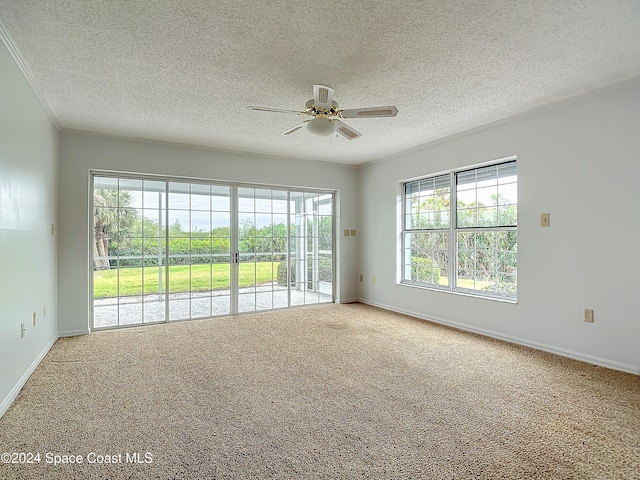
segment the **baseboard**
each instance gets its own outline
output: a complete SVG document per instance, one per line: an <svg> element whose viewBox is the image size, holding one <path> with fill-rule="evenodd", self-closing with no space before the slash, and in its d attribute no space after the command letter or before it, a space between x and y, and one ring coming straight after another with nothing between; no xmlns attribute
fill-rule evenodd
<svg viewBox="0 0 640 480"><path fill-rule="evenodd" d="M341 304L355 303L360 302L360 300L356 298L350 298L346 299L342 299L338 302Z"/></svg>
<svg viewBox="0 0 640 480"><path fill-rule="evenodd" d="M63 331L59 332L59 337L69 337L89 334L91 332L88 330L71 330L67 331Z"/></svg>
<svg viewBox="0 0 640 480"><path fill-rule="evenodd" d="M58 339L57 335L46 345L17 383L6 398L0 404L0 418L2 417L14 401L29 378L33 372L44 358Z"/></svg>
<svg viewBox="0 0 640 480"><path fill-rule="evenodd" d="M428 316L417 312L398 308L362 299L357 300L358 302L387 310L415 317L424 320L452 327L457 329L471 332L497 339L551 353L583 362L611 369L633 374L640 375L640 367L626 364L599 357L586 354L554 346L504 334L490 330L472 326L432 316Z"/></svg>

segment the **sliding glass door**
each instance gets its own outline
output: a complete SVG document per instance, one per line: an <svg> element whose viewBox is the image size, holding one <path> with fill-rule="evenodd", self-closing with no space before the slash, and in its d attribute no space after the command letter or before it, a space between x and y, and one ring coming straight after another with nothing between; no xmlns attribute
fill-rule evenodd
<svg viewBox="0 0 640 480"><path fill-rule="evenodd" d="M230 290L231 262L230 255L231 229L230 206L230 187L224 186L170 181L168 185L168 224L167 237L168 245L167 254L169 295L168 300L168 320L175 320L208 317L215 315L227 315L231 313Z"/></svg>
<svg viewBox="0 0 640 480"><path fill-rule="evenodd" d="M288 251L287 242L287 201L288 191L258 188L238 187L238 262L239 278L238 309L239 313L288 307L288 297L286 277L278 276L278 271L286 268Z"/></svg>
<svg viewBox="0 0 640 480"><path fill-rule="evenodd" d="M93 289L92 320L94 328L106 328L145 323L153 323L242 313L316 303L332 302L334 297L333 266L333 194L251 186L238 186L173 179L152 179L123 176L105 176L97 174L92 177L92 285Z"/></svg>
<svg viewBox="0 0 640 480"><path fill-rule="evenodd" d="M290 192L290 269L291 305L301 305L326 302L328 298L332 298L333 292L333 195L304 192Z"/></svg>
<svg viewBox="0 0 640 480"><path fill-rule="evenodd" d="M93 183L93 226L92 230L93 288L93 328L166 321L166 261L165 223L166 219L166 182L125 178L95 177Z"/></svg>

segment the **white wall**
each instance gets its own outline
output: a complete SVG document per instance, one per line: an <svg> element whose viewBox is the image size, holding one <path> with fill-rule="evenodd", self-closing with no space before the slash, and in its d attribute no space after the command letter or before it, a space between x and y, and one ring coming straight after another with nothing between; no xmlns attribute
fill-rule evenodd
<svg viewBox="0 0 640 480"><path fill-rule="evenodd" d="M321 163L296 162L241 154L220 152L192 147L118 139L63 131L60 137L60 207L59 271L60 335L87 333L89 318L89 269L88 182L90 169L99 169L190 177L237 182L246 182L338 190L337 203L337 232L344 228L356 228L357 169ZM357 261L356 238L342 236L337 248L339 282L336 301L348 301L357 298L357 284L352 281L357 276Z"/></svg>
<svg viewBox="0 0 640 480"><path fill-rule="evenodd" d="M360 267L366 281L360 285L359 296L365 302L460 326L619 369L640 373L640 308L634 303L640 296L640 102L640 82L635 81L613 89L597 92L488 129L360 168ZM517 154L519 181L518 273L518 305L396 285L396 231L397 181L506 157ZM595 322L591 324L583 321L583 308L595 309ZM551 213L551 227L540 228L540 213ZM375 274L378 283L370 283Z"/></svg>
<svg viewBox="0 0 640 480"><path fill-rule="evenodd" d="M57 338L56 235L50 235L50 224L56 223L57 197L57 164L58 134L27 82L3 45L0 44L0 286L0 416L5 412L32 371ZM20 336L20 326L24 321L26 330L24 338ZM36 327L33 326L33 312L37 314ZM46 305L46 317L42 316Z"/></svg>

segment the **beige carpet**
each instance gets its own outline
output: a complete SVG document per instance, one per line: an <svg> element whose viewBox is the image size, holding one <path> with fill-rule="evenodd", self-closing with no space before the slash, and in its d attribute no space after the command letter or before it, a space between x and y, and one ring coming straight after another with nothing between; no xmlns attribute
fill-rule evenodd
<svg viewBox="0 0 640 480"><path fill-rule="evenodd" d="M311 479L351 478L508 479L640 479L640 377L613 371L443 327L360 304L318 306L235 317L108 331L58 341L0 422L0 452L40 452L41 463L28 465L0 464L0 478L165 478L288 478ZM47 451L54 455L82 455L83 465L47 465ZM86 463L103 459L95 454L115 456L116 464Z"/></svg>

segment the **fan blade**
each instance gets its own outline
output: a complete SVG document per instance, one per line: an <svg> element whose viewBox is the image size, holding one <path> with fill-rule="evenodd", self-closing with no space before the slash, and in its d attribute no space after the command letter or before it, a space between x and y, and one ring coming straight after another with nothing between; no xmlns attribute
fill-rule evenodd
<svg viewBox="0 0 640 480"><path fill-rule="evenodd" d="M330 87L323 85L315 85L314 83L313 87L314 99L314 103L317 108L330 109L332 105L334 93L334 89Z"/></svg>
<svg viewBox="0 0 640 480"><path fill-rule="evenodd" d="M303 128L305 123L309 122L311 119L304 121L285 131L279 134L285 136L290 135L294 133Z"/></svg>
<svg viewBox="0 0 640 480"><path fill-rule="evenodd" d="M295 110L279 109L267 107L255 106L247 106L246 108L258 111L281 113L302 114L307 115L307 113L305 112L297 111Z"/></svg>
<svg viewBox="0 0 640 480"><path fill-rule="evenodd" d="M337 126L336 132L341 134L346 138L350 140L356 139L362 135L361 133L349 126L343 122L336 120Z"/></svg>
<svg viewBox="0 0 640 480"><path fill-rule="evenodd" d="M393 106L382 106L378 107L373 107L350 109L341 110L339 113L340 117L345 118L360 118L383 117L394 117L397 115L398 111L397 107Z"/></svg>

